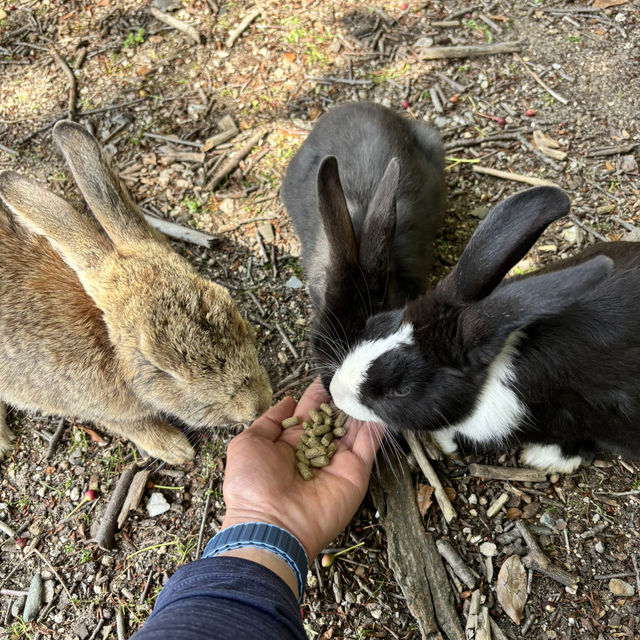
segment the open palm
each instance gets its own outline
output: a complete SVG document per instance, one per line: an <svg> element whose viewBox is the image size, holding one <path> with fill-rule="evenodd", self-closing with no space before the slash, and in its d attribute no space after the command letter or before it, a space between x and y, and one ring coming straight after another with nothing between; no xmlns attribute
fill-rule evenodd
<svg viewBox="0 0 640 640"><path fill-rule="evenodd" d="M302 434L301 426L282 430L281 421L294 414L302 419L307 417L309 410L327 401L328 397L318 378L305 392L298 404L288 396L255 421L250 428L235 437L229 445L223 491L227 509L223 528L244 522L266 522L283 527L296 536L304 546L310 562L347 525L365 495L371 470L383 429L381 425L363 426L347 421L347 435L338 442L336 453L327 467L314 470L314 478L310 481L302 480L296 469L295 448Z"/></svg>

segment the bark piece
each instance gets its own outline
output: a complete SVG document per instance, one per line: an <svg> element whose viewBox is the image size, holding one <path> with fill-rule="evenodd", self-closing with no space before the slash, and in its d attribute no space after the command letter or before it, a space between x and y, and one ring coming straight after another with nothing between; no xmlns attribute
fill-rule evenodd
<svg viewBox="0 0 640 640"><path fill-rule="evenodd" d="M438 552L432 535L425 532L415 500L409 469L402 459L395 470L385 464L380 471L379 479L372 487L372 494L386 532L390 567L406 599L409 610L416 619L423 640L464 640L464 632L454 606L453 596L442 560Z"/></svg>

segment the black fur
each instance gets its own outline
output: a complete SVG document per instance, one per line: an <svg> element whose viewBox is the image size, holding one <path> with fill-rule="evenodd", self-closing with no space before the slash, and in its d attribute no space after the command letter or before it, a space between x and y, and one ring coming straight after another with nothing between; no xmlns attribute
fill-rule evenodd
<svg viewBox="0 0 640 640"><path fill-rule="evenodd" d="M425 291L432 260L432 242L442 220L444 208L443 150L438 134L424 123L405 118L382 106L369 103L354 103L335 107L321 118L288 167L281 187L282 197L302 244L302 258L316 315L311 344L322 368L325 387L349 347L357 341L369 317L386 309L396 308Z"/></svg>
<svg viewBox="0 0 640 640"><path fill-rule="evenodd" d="M479 228L460 260L476 283L471 289L457 268L434 290L409 303L395 327L406 321L412 324L415 344L381 355L370 367L359 400L395 428L433 431L455 424L471 414L487 376L488 368L515 330L518 334L514 358L515 381L511 385L528 412L515 437L522 443L559 444L564 455L591 458L598 449L640 455L640 243L617 242L594 245L577 256L545 269L504 281L493 289L491 285L519 260L546 225L567 211L558 195L546 193L547 187L525 191L495 208ZM532 226L514 224L508 233L500 233L501 222L519 217L519 211L526 211ZM547 207L545 219L535 214L537 208ZM411 391L398 397L393 391L399 387ZM533 234L530 228L542 224ZM499 234L500 247L494 247Z"/></svg>

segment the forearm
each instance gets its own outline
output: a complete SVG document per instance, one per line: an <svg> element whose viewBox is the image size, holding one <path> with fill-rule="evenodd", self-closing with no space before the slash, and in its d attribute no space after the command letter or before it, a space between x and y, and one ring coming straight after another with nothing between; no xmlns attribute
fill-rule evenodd
<svg viewBox="0 0 640 640"><path fill-rule="evenodd" d="M143 627L133 636L132 640L239 640L253 637L268 640L306 640L294 591L284 580L263 564L244 558L222 556L198 560L183 567L171 578L160 594L153 612Z"/></svg>

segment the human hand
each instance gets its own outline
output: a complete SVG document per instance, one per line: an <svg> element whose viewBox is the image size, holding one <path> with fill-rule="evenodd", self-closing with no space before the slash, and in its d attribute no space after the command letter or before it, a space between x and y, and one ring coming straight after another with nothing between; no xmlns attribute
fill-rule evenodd
<svg viewBox="0 0 640 640"><path fill-rule="evenodd" d="M330 399L317 378L305 392L297 405L292 398L287 397L260 417L246 430L233 439L228 448L223 494L227 509L222 529L245 522L264 522L280 526L294 535L303 545L310 562L348 523L365 495L372 466L384 429L383 425L364 425L347 420L347 433L337 444L337 449L328 467L313 470L314 479L306 482L296 471L295 448L302 434L302 426L282 430L281 421L294 414L303 419L307 417L309 410Z"/></svg>

